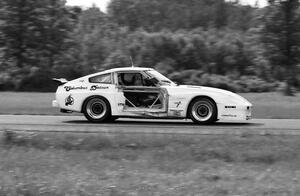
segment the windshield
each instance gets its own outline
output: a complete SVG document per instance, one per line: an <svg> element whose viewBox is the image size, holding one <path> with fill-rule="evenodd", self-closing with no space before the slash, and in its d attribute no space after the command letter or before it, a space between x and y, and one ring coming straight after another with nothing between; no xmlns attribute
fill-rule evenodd
<svg viewBox="0 0 300 196"><path fill-rule="evenodd" d="M158 72L154 70L150 70L145 72L147 73L147 74L154 78L158 80L161 85L176 85L176 84L166 77Z"/></svg>

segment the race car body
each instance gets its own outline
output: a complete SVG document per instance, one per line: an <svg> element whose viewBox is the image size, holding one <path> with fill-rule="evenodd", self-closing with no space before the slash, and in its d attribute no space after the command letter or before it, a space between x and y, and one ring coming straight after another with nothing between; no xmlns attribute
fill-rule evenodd
<svg viewBox="0 0 300 196"><path fill-rule="evenodd" d="M87 119L93 122L102 122L120 117L155 118L177 118L181 119L190 118L195 122L201 124L205 124L214 122L218 120L247 120L251 119L252 104L242 97L229 91L213 88L200 86L178 85L153 69L149 68L127 67L129 68L116 68L82 77L68 82L64 80L58 88L56 92L56 100L53 101L52 106L61 108L61 110L66 112L71 111L84 113Z"/></svg>

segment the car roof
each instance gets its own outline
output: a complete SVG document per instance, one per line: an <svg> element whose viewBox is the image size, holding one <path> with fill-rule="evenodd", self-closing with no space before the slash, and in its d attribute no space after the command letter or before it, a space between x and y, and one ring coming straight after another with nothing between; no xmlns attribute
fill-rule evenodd
<svg viewBox="0 0 300 196"><path fill-rule="evenodd" d="M138 67L123 67L119 68L115 68L107 70L100 72L98 72L90 75L94 75L103 74L116 72L125 71L140 71L153 70L152 68Z"/></svg>

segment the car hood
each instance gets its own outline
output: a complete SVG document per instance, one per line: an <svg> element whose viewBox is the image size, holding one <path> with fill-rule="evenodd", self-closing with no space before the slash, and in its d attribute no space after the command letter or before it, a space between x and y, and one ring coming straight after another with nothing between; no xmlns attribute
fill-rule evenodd
<svg viewBox="0 0 300 196"><path fill-rule="evenodd" d="M187 85L181 85L177 86L170 86L166 88L169 89L175 94L184 96L185 95L193 95L191 96L204 95L209 96L213 98L218 102L220 103L229 102L227 101L232 102L237 104L241 103L243 104L252 105L250 102L241 96L235 93L225 90L217 88L207 87L203 86Z"/></svg>

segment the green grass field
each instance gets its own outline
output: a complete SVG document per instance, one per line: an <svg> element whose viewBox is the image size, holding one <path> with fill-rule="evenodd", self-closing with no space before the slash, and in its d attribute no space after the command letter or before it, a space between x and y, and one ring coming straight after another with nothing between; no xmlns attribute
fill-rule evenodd
<svg viewBox="0 0 300 196"><path fill-rule="evenodd" d="M57 108L52 108L51 106L52 102L55 98L55 94L53 93L35 93L27 92L29 93L19 92L0 92L0 114L24 114L45 115L57 115L61 114Z"/></svg>
<svg viewBox="0 0 300 196"><path fill-rule="evenodd" d="M289 118L300 119L300 92L294 97L288 97L283 95L279 93L247 93L241 95L248 99L254 105L253 118ZM26 93L4 92L0 92L0 114L31 114L54 115L64 115L59 112L57 108L52 108L51 103L54 98L54 93Z"/></svg>
<svg viewBox="0 0 300 196"><path fill-rule="evenodd" d="M76 196L101 195L122 196L137 195L146 196L154 195L177 196L195 195L214 196L247 196L251 195L260 196L296 196L300 195L300 136L288 136L203 136L142 134L82 134L28 133L2 132L0 138L0 195L46 195L53 196L72 195Z"/></svg>

